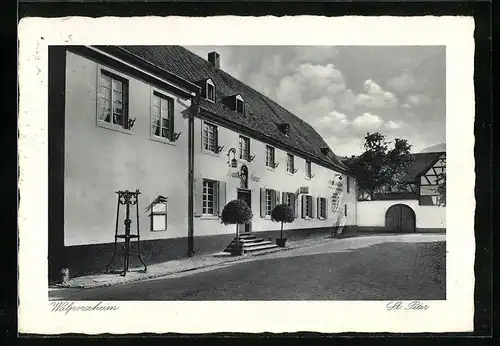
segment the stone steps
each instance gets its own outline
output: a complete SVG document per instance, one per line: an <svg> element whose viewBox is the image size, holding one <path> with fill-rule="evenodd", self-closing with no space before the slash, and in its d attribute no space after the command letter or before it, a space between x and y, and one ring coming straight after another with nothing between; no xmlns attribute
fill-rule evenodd
<svg viewBox="0 0 500 346"><path fill-rule="evenodd" d="M262 238L257 238L255 234L249 233L243 233L245 234L240 234L238 238L239 242L243 244L243 253L254 253L259 251L272 249L279 247L270 240L266 240ZM236 245L237 238L235 237L227 247L222 252L230 252Z"/></svg>

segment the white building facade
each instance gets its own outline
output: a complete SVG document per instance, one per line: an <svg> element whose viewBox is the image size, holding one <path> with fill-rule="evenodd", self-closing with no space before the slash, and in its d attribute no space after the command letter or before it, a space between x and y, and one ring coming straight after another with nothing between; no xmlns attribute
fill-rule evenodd
<svg viewBox="0 0 500 346"><path fill-rule="evenodd" d="M269 99L220 70L218 54L213 54L207 61L180 47L51 47L49 74L49 158L51 165L49 188L50 219L49 262L51 276L56 278L61 268L69 268L71 276L103 271L111 257L116 224L123 229L123 209L117 222L117 190L139 190L139 225L133 215L131 228L134 233L139 226L143 258L148 264L188 256L188 243L197 254L221 251L235 234L235 227L221 225L220 214L225 204L234 198L247 201L254 214L251 224L240 226L242 232L253 232L275 237L280 225L270 220L270 212L278 203L289 203L296 211L296 221L284 225L288 238L303 237L316 232L330 232L341 223L346 226L356 226L356 181L318 134L308 125ZM193 163L193 181L189 175L191 158ZM193 214L189 210L190 197L193 202ZM193 124L192 133L189 125L190 116Z"/></svg>

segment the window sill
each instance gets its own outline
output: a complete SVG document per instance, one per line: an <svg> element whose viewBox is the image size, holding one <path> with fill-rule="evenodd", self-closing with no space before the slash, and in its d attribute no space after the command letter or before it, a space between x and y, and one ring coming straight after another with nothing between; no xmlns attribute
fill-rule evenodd
<svg viewBox="0 0 500 346"><path fill-rule="evenodd" d="M125 129L121 126L108 123L109 122L98 121L97 124L98 127L114 131L120 132L125 134L132 135L131 131Z"/></svg>
<svg viewBox="0 0 500 346"><path fill-rule="evenodd" d="M295 173L294 173L287 171L286 173L291 176L295 176Z"/></svg>
<svg viewBox="0 0 500 346"><path fill-rule="evenodd" d="M218 216L214 215L201 215L199 218L199 219L204 220L218 220L219 218Z"/></svg>
<svg viewBox="0 0 500 346"><path fill-rule="evenodd" d="M160 137L150 136L150 140L157 142L174 146L176 146L176 143L164 138Z"/></svg>
<svg viewBox="0 0 500 346"><path fill-rule="evenodd" d="M275 168L269 167L271 166L266 166L266 168L268 171L275 172Z"/></svg>
<svg viewBox="0 0 500 346"><path fill-rule="evenodd" d="M307 180L311 180L313 178L311 177L305 176L304 178Z"/></svg>
<svg viewBox="0 0 500 346"><path fill-rule="evenodd" d="M215 152L204 149L202 149L202 152L205 154L210 155L216 157L221 157L220 153L215 153Z"/></svg>
<svg viewBox="0 0 500 346"><path fill-rule="evenodd" d="M269 220L271 220L271 216L269 215L265 215L267 216L262 217L262 219Z"/></svg>
<svg viewBox="0 0 500 346"><path fill-rule="evenodd" d="M168 230L164 229L160 229L162 230L149 230L152 232L165 232Z"/></svg>

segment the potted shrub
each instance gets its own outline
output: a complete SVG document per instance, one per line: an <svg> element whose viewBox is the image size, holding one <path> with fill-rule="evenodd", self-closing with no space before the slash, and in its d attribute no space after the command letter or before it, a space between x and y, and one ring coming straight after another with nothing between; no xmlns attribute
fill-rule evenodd
<svg viewBox="0 0 500 346"><path fill-rule="evenodd" d="M293 209L289 205L285 204L278 204L272 211L271 216L272 220L277 222L281 222L281 227L280 238L276 238L276 244L281 247L285 247L287 239L283 237L283 223L289 223L293 222L295 218L295 214Z"/></svg>
<svg viewBox="0 0 500 346"><path fill-rule="evenodd" d="M234 255L243 255L243 244L239 238L238 225L248 223L253 218L253 214L250 208L245 201L241 200L233 200L226 204L222 212L221 217L221 221L223 225L236 224L236 234L235 243L232 249L231 253Z"/></svg>

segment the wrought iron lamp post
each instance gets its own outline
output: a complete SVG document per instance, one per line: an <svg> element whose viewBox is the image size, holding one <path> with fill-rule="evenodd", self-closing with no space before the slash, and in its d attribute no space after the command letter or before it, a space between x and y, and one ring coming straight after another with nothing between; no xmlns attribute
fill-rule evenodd
<svg viewBox="0 0 500 346"><path fill-rule="evenodd" d="M116 223L113 255L110 261L106 266L106 274L108 271L109 267L115 259L117 250L118 239L124 239L124 244L123 248L124 252L124 267L121 275L124 277L129 270L130 256L130 240L137 238L137 249L138 257L144 268L143 272L147 272L147 267L141 257L140 244L139 217L138 199L140 192L139 190L133 191L126 190L124 191L116 191L117 196L118 194ZM124 219L125 230L125 234L118 234L119 213L121 204L125 206L125 221ZM136 205L136 217L137 234L131 234L131 231L130 206Z"/></svg>

